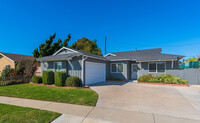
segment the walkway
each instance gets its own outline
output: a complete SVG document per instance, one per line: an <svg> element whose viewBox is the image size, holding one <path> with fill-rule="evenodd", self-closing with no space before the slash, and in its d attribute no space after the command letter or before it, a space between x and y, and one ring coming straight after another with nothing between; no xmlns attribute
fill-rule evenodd
<svg viewBox="0 0 200 123"><path fill-rule="evenodd" d="M9 97L4 97L0 96L0 103L8 104L12 105L35 108L45 110L57 112L63 114L60 117L53 121L53 123L92 123L119 122L124 123L128 122L143 123L169 123L167 122L174 123L200 123L200 121L196 120L181 118L173 117L162 115L148 113L144 113L135 111L128 111L124 110L114 109L99 107L94 107L78 105L69 104L53 102L28 99L15 98Z"/></svg>

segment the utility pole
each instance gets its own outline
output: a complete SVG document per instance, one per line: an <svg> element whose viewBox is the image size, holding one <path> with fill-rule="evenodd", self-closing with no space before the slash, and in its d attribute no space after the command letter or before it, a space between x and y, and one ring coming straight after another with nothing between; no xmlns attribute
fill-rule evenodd
<svg viewBox="0 0 200 123"><path fill-rule="evenodd" d="M106 35L105 37L105 56L106 54Z"/></svg>

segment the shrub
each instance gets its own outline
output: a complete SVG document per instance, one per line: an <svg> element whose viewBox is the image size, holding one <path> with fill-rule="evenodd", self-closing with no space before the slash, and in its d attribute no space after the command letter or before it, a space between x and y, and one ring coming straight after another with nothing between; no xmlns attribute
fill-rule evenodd
<svg viewBox="0 0 200 123"><path fill-rule="evenodd" d="M147 82L151 79L153 78L152 74L147 74L149 75L144 75L139 77L137 80L139 82Z"/></svg>
<svg viewBox="0 0 200 123"><path fill-rule="evenodd" d="M4 78L10 77L10 73L15 69L11 69L10 67L5 67L7 68L4 68L1 74L1 77Z"/></svg>
<svg viewBox="0 0 200 123"><path fill-rule="evenodd" d="M182 80L180 77L176 77L172 75L168 74L164 74L160 76L157 76L155 77L150 74L146 75L144 75L139 77L137 80L139 82L146 82L155 83L159 83L174 84L187 84L190 83L186 80Z"/></svg>
<svg viewBox="0 0 200 123"><path fill-rule="evenodd" d="M66 72L55 72L54 75L55 81L55 85L58 86L63 86L65 84L66 76Z"/></svg>
<svg viewBox="0 0 200 123"><path fill-rule="evenodd" d="M80 78L73 76L71 76L67 78L66 81L66 86L71 87L80 87L81 85L80 80L81 82Z"/></svg>
<svg viewBox="0 0 200 123"><path fill-rule="evenodd" d="M31 82L36 83L42 83L42 77L40 76L32 76L31 81Z"/></svg>
<svg viewBox="0 0 200 123"><path fill-rule="evenodd" d="M47 71L43 71L42 80L43 84L48 84L49 85L54 83L54 75L53 71L49 71L51 70Z"/></svg>

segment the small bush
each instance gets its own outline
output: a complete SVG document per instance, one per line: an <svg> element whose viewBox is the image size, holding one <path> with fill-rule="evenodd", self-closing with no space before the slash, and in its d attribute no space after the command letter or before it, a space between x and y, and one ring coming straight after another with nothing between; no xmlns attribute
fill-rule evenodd
<svg viewBox="0 0 200 123"><path fill-rule="evenodd" d="M144 75L139 77L137 80L139 82L146 82L155 83L159 83L174 84L187 84L190 83L186 80L182 80L180 77L176 77L172 75L168 74L164 74L160 76L155 76L155 77L150 74L146 75Z"/></svg>
<svg viewBox="0 0 200 123"><path fill-rule="evenodd" d="M9 68L11 67L8 67L4 68L1 74L1 77L4 78L10 77L10 73L15 69Z"/></svg>
<svg viewBox="0 0 200 123"><path fill-rule="evenodd" d="M55 72L54 75L55 81L55 85L58 86L63 86L65 84L66 76L66 72Z"/></svg>
<svg viewBox="0 0 200 123"><path fill-rule="evenodd" d="M80 87L81 85L80 80L81 82L80 78L73 76L71 76L67 78L66 81L66 86L71 87Z"/></svg>
<svg viewBox="0 0 200 123"><path fill-rule="evenodd" d="M42 80L43 84L45 84L48 85L46 84L50 85L54 83L54 75L53 71L43 71Z"/></svg>
<svg viewBox="0 0 200 123"><path fill-rule="evenodd" d="M40 76L34 76L31 78L31 82L36 83L42 83L42 77Z"/></svg>

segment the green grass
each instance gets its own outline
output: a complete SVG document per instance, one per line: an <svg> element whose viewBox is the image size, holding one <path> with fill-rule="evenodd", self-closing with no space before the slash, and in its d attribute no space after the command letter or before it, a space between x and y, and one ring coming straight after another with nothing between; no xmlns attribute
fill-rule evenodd
<svg viewBox="0 0 200 123"><path fill-rule="evenodd" d="M41 110L29 108L22 107L10 105L4 104L0 104L0 123L48 123L52 121L61 115L61 114L53 112Z"/></svg>
<svg viewBox="0 0 200 123"><path fill-rule="evenodd" d="M22 98L31 99L41 100L50 101L61 102L66 103L83 105L94 106L96 105L96 102L98 98L98 96L96 92L90 89L79 89L63 88L51 87L39 85L29 84L16 84L18 85L14 85L2 86L0 88L0 96L5 96Z"/></svg>

